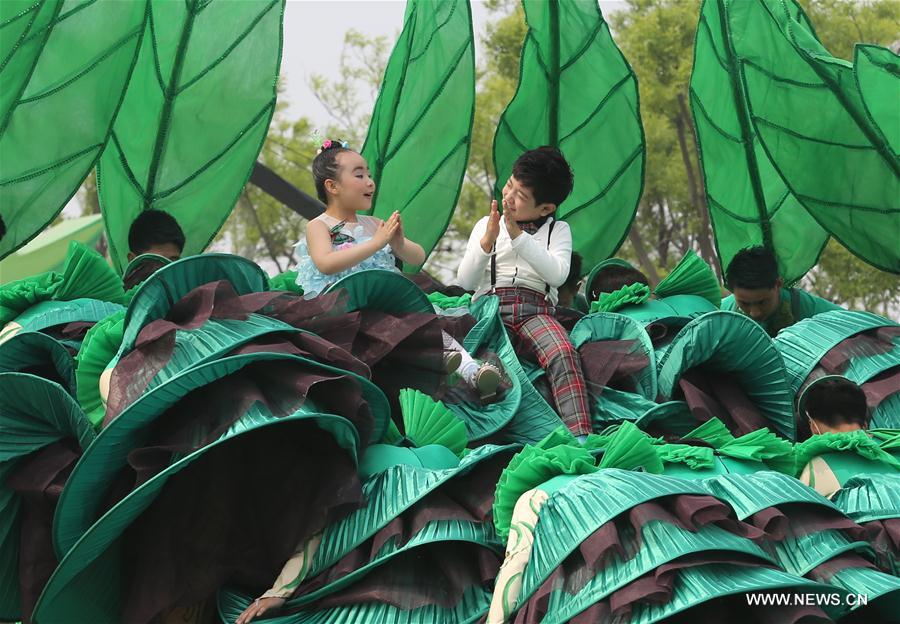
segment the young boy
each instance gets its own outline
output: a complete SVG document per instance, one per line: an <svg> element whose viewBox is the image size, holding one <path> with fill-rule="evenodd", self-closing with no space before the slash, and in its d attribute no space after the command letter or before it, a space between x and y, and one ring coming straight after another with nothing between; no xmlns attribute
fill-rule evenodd
<svg viewBox="0 0 900 624"><path fill-rule="evenodd" d="M819 313L840 309L837 305L798 289L783 287L784 281L779 274L776 258L767 248L757 246L744 249L734 256L726 271L726 286L734 293L722 300L721 309L740 312L750 317L759 324L773 337L782 329Z"/></svg>
<svg viewBox="0 0 900 624"><path fill-rule="evenodd" d="M160 210L151 209L142 212L133 222L129 231L129 252L127 256L129 262L139 255L150 253L165 257L171 261L180 259L185 243L185 235L173 216Z"/></svg>
<svg viewBox="0 0 900 624"><path fill-rule="evenodd" d="M518 157L503 191L503 217L499 214L496 200L492 204L490 214L476 222L457 274L459 285L468 290L475 290L475 299L485 294L496 294L500 300L500 313L504 322L523 343L534 351L541 367L546 371L558 412L571 431L579 437L591 433L590 407L580 359L565 330L555 317L555 307L558 301L558 289L569 276L572 253L572 237L568 224L554 219L555 211L573 190L573 173L559 149L541 146Z"/></svg>

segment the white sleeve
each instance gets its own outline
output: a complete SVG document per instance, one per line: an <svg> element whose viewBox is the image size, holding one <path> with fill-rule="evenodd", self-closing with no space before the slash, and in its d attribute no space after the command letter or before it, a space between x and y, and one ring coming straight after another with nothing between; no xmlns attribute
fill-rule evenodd
<svg viewBox="0 0 900 624"><path fill-rule="evenodd" d="M491 256L483 251L480 242L486 230L488 218L487 216L479 220L474 226L469 238L464 255L457 272L457 283L466 290L475 290L479 287Z"/></svg>
<svg viewBox="0 0 900 624"><path fill-rule="evenodd" d="M565 283L569 273L571 263L572 249L571 231L567 223L560 221L554 221L548 249L532 236L524 232L512 241L512 246L521 259L525 260L538 275L551 287L558 287Z"/></svg>

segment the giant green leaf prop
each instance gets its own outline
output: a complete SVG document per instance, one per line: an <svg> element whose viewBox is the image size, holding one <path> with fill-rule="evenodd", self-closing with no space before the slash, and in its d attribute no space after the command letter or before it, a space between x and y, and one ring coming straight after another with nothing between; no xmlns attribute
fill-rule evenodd
<svg viewBox="0 0 900 624"><path fill-rule="evenodd" d="M523 0L528 29L521 57L520 78L517 92L502 116L494 140L494 162L497 175L495 194L498 198L516 159L522 152L544 145L559 146L571 165L575 178L574 191L558 210L558 217L567 221L572 229L574 251L584 258L583 266L589 268L612 255L618 248L629 230L642 192L645 155L643 131L640 118L636 76L615 44L595 1L555 0Z"/></svg>
<svg viewBox="0 0 900 624"><path fill-rule="evenodd" d="M832 57L800 19L791 0L756 0L762 11L745 12L746 2L732 2L728 7L733 19L740 14L759 16L741 24L740 37L734 37L742 62L742 72L751 118L764 149L795 196L818 222L855 255L883 270L900 273L900 159L892 144L896 147L898 64L896 55L874 46L858 47L854 64ZM775 56L769 51L773 46L785 52ZM762 38L760 28L770 35Z"/></svg>
<svg viewBox="0 0 900 624"><path fill-rule="evenodd" d="M362 153L367 160L377 186L373 209L374 216L386 218L395 210L402 214L406 238L421 244L428 255L446 230L458 199L468 159L474 108L475 83L474 46L469 0L408 0L404 27L390 57Z"/></svg>
<svg viewBox="0 0 900 624"><path fill-rule="evenodd" d="M108 146L101 159L98 174L100 201L109 237L111 256L120 273L127 264L128 234L132 221L144 210L157 209L172 213L186 234L185 254L197 254L206 247L230 213L260 151L275 107L276 85L281 55L283 0L151 0L148 28L139 51L136 65Z"/></svg>
<svg viewBox="0 0 900 624"><path fill-rule="evenodd" d="M7 230L0 240L0 259L8 255L32 239L57 216L100 157L124 93L144 29L147 12L146 1L102 2L95 0L0 0L0 216Z"/></svg>
<svg viewBox="0 0 900 624"><path fill-rule="evenodd" d="M788 188L760 144L746 104L746 86L741 77L742 64L750 62L744 55L750 49L755 56L766 56L773 64L794 55L785 40L778 36L777 27L764 17L765 8L759 2L743 0L704 0L697 30L690 87L690 98L705 177L707 199L719 257L724 272L735 254L746 246L761 245L771 250L777 258L781 275L789 284L797 281L815 264L828 239L828 233L822 229ZM793 5L796 27L810 29L799 7Z"/></svg>

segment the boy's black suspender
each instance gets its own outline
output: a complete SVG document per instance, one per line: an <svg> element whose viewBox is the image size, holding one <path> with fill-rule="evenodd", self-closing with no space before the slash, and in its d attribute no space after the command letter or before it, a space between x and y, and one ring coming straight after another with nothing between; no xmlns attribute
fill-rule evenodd
<svg viewBox="0 0 900 624"><path fill-rule="evenodd" d="M495 242L491 252L490 263L490 292L494 292L496 285L497 274L496 267L496 242ZM549 249L552 233L556 220L552 219L549 224L547 244L547 249ZM549 294L550 290L549 284L545 284L545 294Z"/></svg>

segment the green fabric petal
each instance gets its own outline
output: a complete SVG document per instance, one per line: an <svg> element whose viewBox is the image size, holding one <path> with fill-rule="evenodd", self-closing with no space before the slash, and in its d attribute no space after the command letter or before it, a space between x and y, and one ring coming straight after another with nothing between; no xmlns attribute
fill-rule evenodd
<svg viewBox="0 0 900 624"><path fill-rule="evenodd" d="M687 253L671 272L654 288L654 294L661 298L677 295L694 295L702 297L718 308L721 304L722 292L716 275L706 262L705 262L690 249Z"/></svg>
<svg viewBox="0 0 900 624"><path fill-rule="evenodd" d="M599 468L617 468L625 470L632 470L640 468L647 472L659 474L663 472L663 464L649 436L639 429L633 423L625 421L616 430L609 438L603 455L599 463Z"/></svg>
<svg viewBox="0 0 900 624"><path fill-rule="evenodd" d="M883 428L881 429L870 429L869 433L874 439L878 440L881 447L886 450L893 449L900 449L900 429L889 429Z"/></svg>
<svg viewBox="0 0 900 624"><path fill-rule="evenodd" d="M792 473L794 462L793 446L786 440L777 436L766 428L761 428L724 444L717 449L721 454L737 459L762 462L774 470L788 474Z"/></svg>
<svg viewBox="0 0 900 624"><path fill-rule="evenodd" d="M619 289L611 293L601 293L598 300L591 303L590 313L603 312L614 312L628 305L634 305L643 303L649 299L651 295L649 286L639 283L634 283Z"/></svg>
<svg viewBox="0 0 900 624"><path fill-rule="evenodd" d="M513 510L520 496L526 492L556 476L588 474L598 470L593 457L587 449L577 445L563 444L547 448L540 448L527 444L524 449L515 455L510 463L501 475L496 488L493 509L494 523L499 537L504 540L508 536Z"/></svg>
<svg viewBox="0 0 900 624"><path fill-rule="evenodd" d="M735 439L726 426L717 418L714 417L709 420L690 432L683 436L684 439L697 439L702 440L710 444L715 448L719 448Z"/></svg>
<svg viewBox="0 0 900 624"><path fill-rule="evenodd" d="M686 464L690 469L695 470L710 468L715 464L713 449L706 447L700 447L683 444L664 444L657 447L657 451L661 460L665 463L676 464Z"/></svg>
<svg viewBox="0 0 900 624"><path fill-rule="evenodd" d="M442 309L448 309L464 307L467 307L471 304L472 296L469 292L459 296L449 296L439 292L434 292L427 295L429 301L435 306Z"/></svg>
<svg viewBox="0 0 900 624"><path fill-rule="evenodd" d="M70 245L67 259L62 272L62 281L53 298L64 301L80 298L88 298L115 303L124 303L124 291L121 279L98 252L89 248L74 240Z"/></svg>
<svg viewBox="0 0 900 624"><path fill-rule="evenodd" d="M11 282L0 287L0 328L7 323L17 317L20 313L36 303L51 299L62 280L62 276L54 272L50 272Z"/></svg>
<svg viewBox="0 0 900 624"><path fill-rule="evenodd" d="M845 482L842 487L835 495L832 500L836 507L859 523L885 519L900 518L900 476L891 474L867 474L854 477Z"/></svg>
<svg viewBox="0 0 900 624"><path fill-rule="evenodd" d="M96 323L86 334L76 358L76 368L77 394L78 400L88 419L97 430L101 427L105 413L105 404L101 396L99 385L100 377L115 357L123 340L125 311L123 310Z"/></svg>
<svg viewBox="0 0 900 624"><path fill-rule="evenodd" d="M824 454L834 452L852 452L866 459L886 464L900 471L900 460L882 449L878 442L862 430L842 433L828 433L815 435L803 442L795 445L795 474L800 474L805 466L815 457Z"/></svg>
<svg viewBox="0 0 900 624"><path fill-rule="evenodd" d="M294 293L298 295L304 295L303 287L297 283L297 278L298 272L295 270L289 270L273 276L269 277L269 288L273 291L285 291Z"/></svg>
<svg viewBox="0 0 900 624"><path fill-rule="evenodd" d="M59 440L70 439L78 443L82 449L88 446L94 438L94 433L75 401L60 385L30 374L10 372L0 374L0 614L4 619L15 620L21 617L19 589L19 553L21 538L21 496L6 485L6 478L25 457Z"/></svg>
<svg viewBox="0 0 900 624"><path fill-rule="evenodd" d="M458 418L440 401L436 401L422 392L408 388L400 391L400 403L406 437L418 447L433 444L445 446L460 457L468 442L465 424Z"/></svg>
<svg viewBox="0 0 900 624"><path fill-rule="evenodd" d="M63 344L50 336L38 331L22 331L11 337L0 346L0 372L31 372L51 365L56 374L50 373L49 380L61 383L73 397L76 392L75 363L69 352Z"/></svg>

